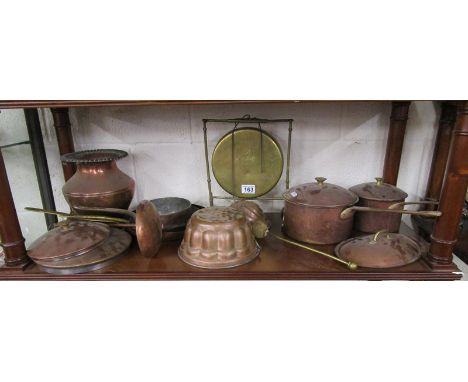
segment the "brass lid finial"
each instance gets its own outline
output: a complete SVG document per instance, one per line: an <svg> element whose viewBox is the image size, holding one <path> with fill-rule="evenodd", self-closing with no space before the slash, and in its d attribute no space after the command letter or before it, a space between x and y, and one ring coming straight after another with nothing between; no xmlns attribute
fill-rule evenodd
<svg viewBox="0 0 468 382"><path fill-rule="evenodd" d="M319 185L323 185L324 183L327 179L328 178L322 177L316 177L315 179Z"/></svg>

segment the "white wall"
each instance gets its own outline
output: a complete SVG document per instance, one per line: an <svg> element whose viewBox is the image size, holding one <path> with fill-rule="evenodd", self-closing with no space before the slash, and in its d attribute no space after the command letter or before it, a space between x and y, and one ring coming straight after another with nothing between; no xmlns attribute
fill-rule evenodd
<svg viewBox="0 0 468 382"><path fill-rule="evenodd" d="M96 148L119 148L129 152L129 156L119 162L120 168L136 180L137 187L133 204L140 200L172 195L185 197L196 203L206 205L208 200L203 145L202 118L221 118L240 117L246 114L257 117L272 118L294 118L291 165L291 185L312 181L317 176L326 176L329 182L349 187L355 184L372 180L382 172L391 106L389 102L350 102L345 103L288 104L276 105L163 106L134 108L119 107L79 109L72 109L70 114L76 150ZM409 199L416 199L424 195L433 149L439 109L431 102L414 102L411 106L398 185L409 193ZM26 148L4 150L18 211L26 205L41 205L33 173L34 169ZM60 190L63 184L63 179L50 110L40 110L44 137L57 207L65 211L67 207ZM5 110L0 115L0 145L24 135L22 112ZM42 217L20 211L20 219L25 237L30 241L46 229ZM210 148L229 130L230 126L209 124ZM266 127L280 142L285 152L287 141L287 125ZM282 202L264 203L265 210L279 210ZM284 188L284 177L273 193L279 195ZM214 186L215 193L224 194L218 187ZM26 182L32 186L25 187Z"/></svg>

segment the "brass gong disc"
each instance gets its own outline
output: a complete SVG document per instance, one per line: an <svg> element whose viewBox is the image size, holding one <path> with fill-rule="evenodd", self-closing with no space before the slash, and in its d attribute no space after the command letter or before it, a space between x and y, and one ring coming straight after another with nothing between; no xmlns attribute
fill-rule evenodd
<svg viewBox="0 0 468 382"><path fill-rule="evenodd" d="M221 187L231 195L241 198L254 198L264 195L274 188L280 179L283 171L283 155L279 143L269 134L262 130L255 128L240 128L231 131L220 139L213 151L212 158L212 167L214 176Z"/></svg>

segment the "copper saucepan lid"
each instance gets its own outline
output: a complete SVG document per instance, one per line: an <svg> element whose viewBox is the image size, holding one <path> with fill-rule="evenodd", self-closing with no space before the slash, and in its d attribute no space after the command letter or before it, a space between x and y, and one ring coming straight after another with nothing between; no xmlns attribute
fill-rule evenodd
<svg viewBox="0 0 468 382"><path fill-rule="evenodd" d="M70 258L60 261L36 261L36 264L43 270L49 273L65 275L89 272L100 269L112 263L119 258L127 250L131 243L131 235L123 230L111 228L110 237L101 244L80 256Z"/></svg>
<svg viewBox="0 0 468 382"><path fill-rule="evenodd" d="M340 186L325 182L327 179L323 177L315 177L316 183L306 183L293 187L286 191L283 195L284 200L291 203L316 208L325 208L346 207L354 205L358 202L358 196L352 192Z"/></svg>
<svg viewBox="0 0 468 382"><path fill-rule="evenodd" d="M68 221L60 224L34 241L29 247L28 252L28 256L35 261L60 261L74 257L80 256L101 244L110 237L110 227L104 224L100 223L85 221Z"/></svg>
<svg viewBox="0 0 468 382"><path fill-rule="evenodd" d="M388 233L384 231L380 231L375 234L352 238L344 241L335 247L335 253L338 258L356 263L359 267L370 268L392 268L406 265L416 261L422 256L422 245L415 240L403 234L397 233Z"/></svg>
<svg viewBox="0 0 468 382"><path fill-rule="evenodd" d="M390 202L404 200L408 197L408 194L404 191L393 185L383 182L383 178L379 177L375 177L376 182L371 182L359 184L352 187L349 190L359 196L359 198L367 200L386 201Z"/></svg>

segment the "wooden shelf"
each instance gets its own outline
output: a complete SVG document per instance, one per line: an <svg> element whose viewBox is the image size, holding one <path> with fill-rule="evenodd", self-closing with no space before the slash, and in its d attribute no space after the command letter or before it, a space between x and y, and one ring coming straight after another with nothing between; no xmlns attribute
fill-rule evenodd
<svg viewBox="0 0 468 382"><path fill-rule="evenodd" d="M443 270L433 271L424 258L412 264L398 268L382 270L374 270L360 269L352 272L342 265L324 257L287 244L273 237L259 241L262 249L258 258L249 264L234 268L222 270L204 270L187 265L178 258L177 253L179 242L165 242L156 257L149 259L142 256L135 245L115 263L104 269L90 273L66 276L51 275L43 272L34 264L30 264L23 270L6 270L0 271L0 279L19 280L197 280L316 280L341 280L345 279L354 280L455 280L460 279L462 275L454 265ZM280 224L280 214L268 214L269 218L272 222L272 231L281 235ZM406 225L402 225L401 231L414 237L414 233ZM333 246L315 246L332 254Z"/></svg>
<svg viewBox="0 0 468 382"><path fill-rule="evenodd" d="M0 109L25 108L57 108L78 107L127 106L143 106L166 105L211 105L234 104L276 104L299 103L316 103L339 102L389 102L376 100L370 101L363 100L361 101L351 100L347 101L339 100L330 101L320 100L0 100Z"/></svg>
<svg viewBox="0 0 468 382"><path fill-rule="evenodd" d="M140 106L163 105L205 105L228 104L257 104L292 103L296 103L313 102L311 101L287 100L22 100L11 101L9 100L0 100L0 109L19 108L54 108L77 107L89 107L112 106Z"/></svg>

